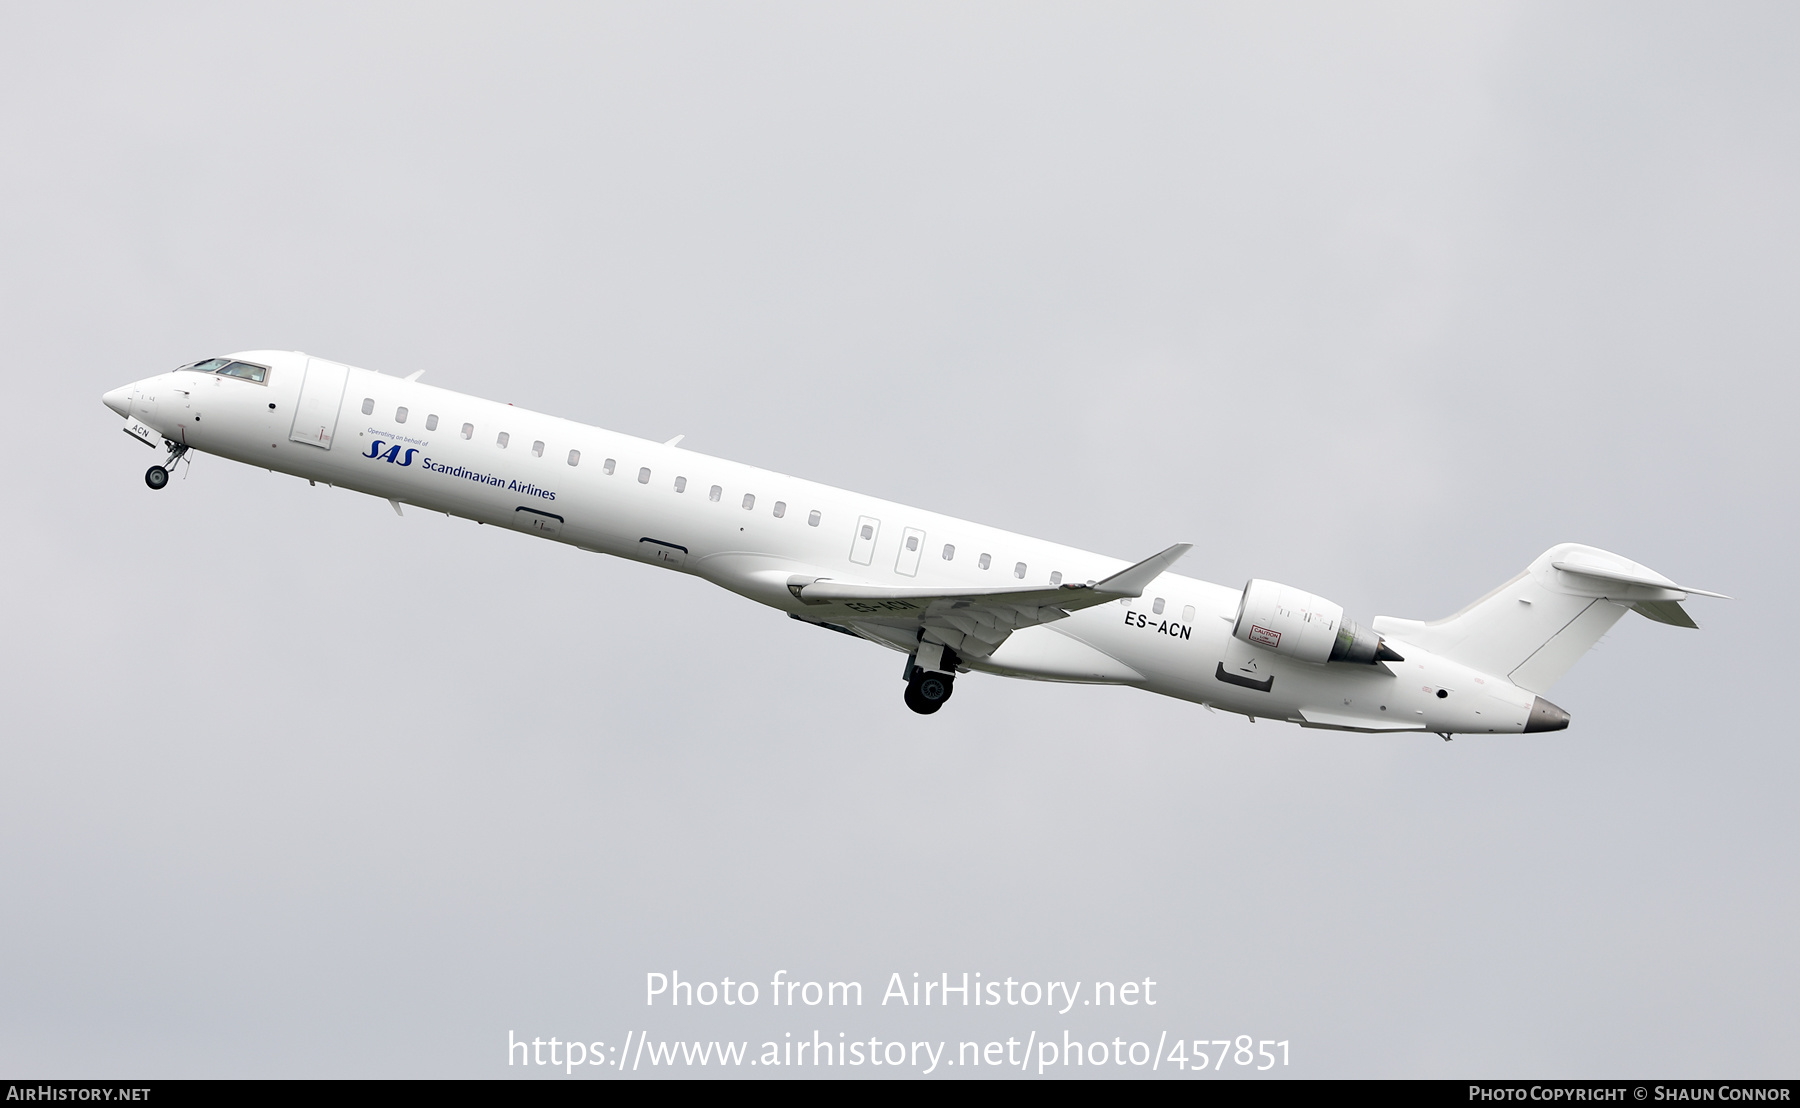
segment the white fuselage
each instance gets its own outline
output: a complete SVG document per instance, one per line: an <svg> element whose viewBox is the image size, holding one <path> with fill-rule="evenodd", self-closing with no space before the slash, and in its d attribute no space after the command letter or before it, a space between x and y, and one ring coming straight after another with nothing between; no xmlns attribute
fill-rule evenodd
<svg viewBox="0 0 1800 1108"><path fill-rule="evenodd" d="M325 418L316 388L298 413L309 357L299 353L263 351L237 355L269 366L266 382L195 372L162 373L108 395L108 405L167 440L236 461L697 576L805 620L808 608L782 584L793 574L869 584L969 588L1094 581L1127 568L1124 561L715 457L367 370L340 366L343 385ZM1052 624L1020 629L973 669L1034 679L1127 685L1252 716L1358 731L1503 732L1523 731L1535 696L1501 678L1401 642L1402 661L1382 665L1314 664L1267 655L1258 672L1274 679L1268 692L1219 678L1240 644L1231 634L1242 591L1166 572L1138 598L1084 609ZM323 424L310 441L296 416Z"/></svg>

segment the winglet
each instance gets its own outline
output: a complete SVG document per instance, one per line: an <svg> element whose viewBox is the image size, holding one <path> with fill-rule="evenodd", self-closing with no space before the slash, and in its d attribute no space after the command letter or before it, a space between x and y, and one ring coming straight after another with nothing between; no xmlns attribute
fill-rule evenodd
<svg viewBox="0 0 1800 1108"><path fill-rule="evenodd" d="M1192 544L1178 542L1163 551L1112 576L1093 585L1094 591L1120 597L1138 597L1159 576L1166 571L1192 548Z"/></svg>

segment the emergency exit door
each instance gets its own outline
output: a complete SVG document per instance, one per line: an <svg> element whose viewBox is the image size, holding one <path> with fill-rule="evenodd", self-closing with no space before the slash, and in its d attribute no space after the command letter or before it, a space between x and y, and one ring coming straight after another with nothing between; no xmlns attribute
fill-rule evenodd
<svg viewBox="0 0 1800 1108"><path fill-rule="evenodd" d="M907 576L916 576L919 566L926 533L918 528L904 528L895 567L896 573Z"/></svg>
<svg viewBox="0 0 1800 1108"><path fill-rule="evenodd" d="M859 518L849 559L854 563L864 565L871 565L880 527L879 520L873 517L864 516Z"/></svg>

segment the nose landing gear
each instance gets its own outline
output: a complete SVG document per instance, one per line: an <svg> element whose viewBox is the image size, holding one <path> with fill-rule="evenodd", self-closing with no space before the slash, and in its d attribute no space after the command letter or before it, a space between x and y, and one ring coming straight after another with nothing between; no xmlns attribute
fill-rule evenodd
<svg viewBox="0 0 1800 1108"><path fill-rule="evenodd" d="M168 484L170 477L169 471L186 453L188 448L185 444L167 443L170 453L164 464L154 465L145 472L145 483L151 490L160 490Z"/></svg>

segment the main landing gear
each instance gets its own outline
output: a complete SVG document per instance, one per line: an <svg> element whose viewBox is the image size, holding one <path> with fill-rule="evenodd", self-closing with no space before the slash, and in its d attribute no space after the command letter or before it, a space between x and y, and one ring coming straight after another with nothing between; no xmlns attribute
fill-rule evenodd
<svg viewBox="0 0 1800 1108"><path fill-rule="evenodd" d="M184 456L189 448L184 444L168 443L170 454L165 463L150 467L145 473L145 482L151 490L160 490L168 484L170 477L170 469Z"/></svg>
<svg viewBox="0 0 1800 1108"><path fill-rule="evenodd" d="M952 695L957 661L954 651L940 644L921 642L919 650L908 659L907 680L904 702L914 712L926 715L936 713Z"/></svg>
<svg viewBox="0 0 1800 1108"><path fill-rule="evenodd" d="M952 694L954 679L953 674L921 671L909 681L904 696L904 701L911 710L920 714L932 714L938 711Z"/></svg>

